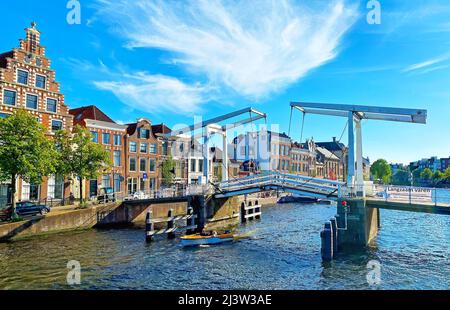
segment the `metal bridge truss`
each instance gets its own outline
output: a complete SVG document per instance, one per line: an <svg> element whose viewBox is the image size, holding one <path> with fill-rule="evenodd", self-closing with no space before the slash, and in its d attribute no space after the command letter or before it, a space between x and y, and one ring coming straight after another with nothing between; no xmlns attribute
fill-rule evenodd
<svg viewBox="0 0 450 310"><path fill-rule="evenodd" d="M346 183L338 181L323 179L285 173L273 172L264 172L266 173L221 182L214 185L215 198L222 198L248 194L265 191L277 190L305 196L334 200L341 198L346 190Z"/></svg>

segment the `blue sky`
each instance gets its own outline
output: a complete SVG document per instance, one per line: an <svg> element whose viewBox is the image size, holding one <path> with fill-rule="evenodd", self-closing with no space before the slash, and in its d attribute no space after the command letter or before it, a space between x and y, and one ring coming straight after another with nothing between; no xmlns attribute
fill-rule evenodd
<svg viewBox="0 0 450 310"><path fill-rule="evenodd" d="M410 0L381 0L382 16L381 25L369 25L366 20L367 1L205 1L81 0L81 25L68 25L66 0L44 1L21 0L7 2L8 13L0 21L3 31L0 42L0 51L6 51L18 45L18 39L24 36L24 29L34 20L42 33L41 42L46 48L69 107L95 104L118 122L130 122L139 117L148 117L154 124L163 122L169 125L192 123L192 115L202 115L204 119L251 105L269 114L269 124L278 124L281 131L288 132L290 101L303 101L358 104L415 108L427 108L429 117L427 125L367 121L363 123L364 154L372 159L383 158L393 162L407 162L429 156L449 157L450 152L450 3L446 0ZM313 137L317 141L329 140L334 136L340 136L347 121L338 118L307 115L303 137ZM301 117L296 112L290 135L295 139L300 139Z"/></svg>

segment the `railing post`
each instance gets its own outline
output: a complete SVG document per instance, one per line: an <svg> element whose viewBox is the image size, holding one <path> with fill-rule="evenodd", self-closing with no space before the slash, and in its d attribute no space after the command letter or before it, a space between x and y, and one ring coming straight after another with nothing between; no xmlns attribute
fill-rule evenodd
<svg viewBox="0 0 450 310"><path fill-rule="evenodd" d="M437 188L434 188L434 198L435 206L437 206Z"/></svg>
<svg viewBox="0 0 450 310"><path fill-rule="evenodd" d="M412 188L410 185L409 190L409 203L412 204Z"/></svg>

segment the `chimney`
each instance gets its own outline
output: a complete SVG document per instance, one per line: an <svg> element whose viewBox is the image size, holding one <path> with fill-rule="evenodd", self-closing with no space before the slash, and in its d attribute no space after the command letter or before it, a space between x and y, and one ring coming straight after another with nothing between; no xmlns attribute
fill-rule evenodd
<svg viewBox="0 0 450 310"><path fill-rule="evenodd" d="M337 142L337 138L335 137L333 137L333 142L337 143L335 142Z"/></svg>

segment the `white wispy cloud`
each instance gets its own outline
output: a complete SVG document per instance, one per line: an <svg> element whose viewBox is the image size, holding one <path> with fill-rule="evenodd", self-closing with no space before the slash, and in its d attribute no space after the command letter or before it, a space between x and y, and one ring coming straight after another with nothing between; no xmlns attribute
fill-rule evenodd
<svg viewBox="0 0 450 310"><path fill-rule="evenodd" d="M426 68L431 66L445 61L449 59L450 59L450 54L444 54L444 55L430 59L427 60L419 63L413 64L407 67L403 70L403 72L407 72L416 71L417 70Z"/></svg>
<svg viewBox="0 0 450 310"><path fill-rule="evenodd" d="M97 11L99 16L110 25L111 29L125 39L128 48L157 48L170 52L172 63L179 65L213 85L225 90L230 89L239 94L252 98L259 98L280 90L296 82L311 71L336 57L342 37L354 23L357 17L357 7L348 5L344 0L338 0L306 3L283 0L238 1L200 0L185 1L111 0L97 0ZM112 82L96 83L99 87L113 91L117 96L129 100L130 94L136 102L140 100L131 92L136 91L142 95L156 96L161 101L164 97L156 92L161 86L182 90L186 93L186 101L200 100L198 86L181 85L170 78L157 81L150 77L142 78L150 87Z"/></svg>
<svg viewBox="0 0 450 310"><path fill-rule="evenodd" d="M208 101L207 96L207 88L199 84L191 85L175 78L161 75L153 75L143 72L139 72L132 75L125 74L114 80L94 81L94 85L101 90L106 90L112 92L118 99L131 108L151 113L169 112L173 113L182 114L190 113L199 111L202 104Z"/></svg>
<svg viewBox="0 0 450 310"><path fill-rule="evenodd" d="M176 78L159 74L151 74L147 72L132 70L120 64L114 67L110 67L100 60L95 64L88 61L71 58L61 60L67 65L73 69L81 78L90 80L95 87L101 90L110 91L123 103L130 109L151 113L169 112L179 114L189 114L200 111L203 104L213 99L211 95L211 87L197 83L191 84Z"/></svg>

